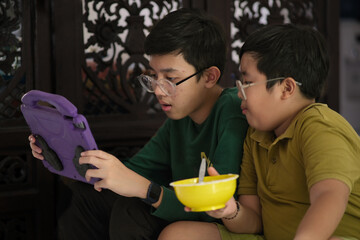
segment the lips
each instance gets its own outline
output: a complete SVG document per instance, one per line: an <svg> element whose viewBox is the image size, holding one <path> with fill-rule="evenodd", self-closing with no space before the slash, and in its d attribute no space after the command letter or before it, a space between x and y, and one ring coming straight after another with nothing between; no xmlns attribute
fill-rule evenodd
<svg viewBox="0 0 360 240"><path fill-rule="evenodd" d="M241 109L243 114L246 114L247 112L247 107L246 107L242 105L241 104Z"/></svg>
<svg viewBox="0 0 360 240"><path fill-rule="evenodd" d="M168 104L164 102L160 101L159 102L163 111L166 112L171 110L172 106L171 104Z"/></svg>

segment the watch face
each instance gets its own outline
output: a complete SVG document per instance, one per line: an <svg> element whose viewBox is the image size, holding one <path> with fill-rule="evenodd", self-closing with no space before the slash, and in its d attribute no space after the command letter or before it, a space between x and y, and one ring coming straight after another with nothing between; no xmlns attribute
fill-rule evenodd
<svg viewBox="0 0 360 240"><path fill-rule="evenodd" d="M147 200L152 203L154 203L158 201L161 193L161 188L158 184L151 182L150 186L148 187L150 188L148 192Z"/></svg>

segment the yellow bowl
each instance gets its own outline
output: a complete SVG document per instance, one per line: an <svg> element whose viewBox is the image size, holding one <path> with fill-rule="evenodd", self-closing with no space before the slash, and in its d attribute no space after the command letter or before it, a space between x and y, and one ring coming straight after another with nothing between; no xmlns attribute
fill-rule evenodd
<svg viewBox="0 0 360 240"><path fill-rule="evenodd" d="M209 176L205 176L203 183L198 183L198 178L194 178L181 180L170 183L170 186L174 187L175 193L180 202L185 206L190 207L192 211L197 212L214 210L219 209L225 207L225 203L234 195L236 188L236 179L240 176L236 174L225 174L227 175Z"/></svg>

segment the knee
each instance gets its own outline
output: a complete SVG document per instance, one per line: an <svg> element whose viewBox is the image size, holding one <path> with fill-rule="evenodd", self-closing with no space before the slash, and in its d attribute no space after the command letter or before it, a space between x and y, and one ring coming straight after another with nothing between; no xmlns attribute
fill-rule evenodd
<svg viewBox="0 0 360 240"><path fill-rule="evenodd" d="M158 238L158 240L179 240L184 239L184 233L183 222L176 222L169 225L163 229Z"/></svg>

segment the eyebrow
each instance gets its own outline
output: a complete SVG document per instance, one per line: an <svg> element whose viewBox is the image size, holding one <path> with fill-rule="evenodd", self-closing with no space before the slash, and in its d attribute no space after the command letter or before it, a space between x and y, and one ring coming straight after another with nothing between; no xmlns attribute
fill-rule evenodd
<svg viewBox="0 0 360 240"><path fill-rule="evenodd" d="M179 72L179 70L172 68L169 68L165 69L160 69L160 72L164 73L168 73Z"/></svg>
<svg viewBox="0 0 360 240"><path fill-rule="evenodd" d="M160 69L159 73L160 72L164 73L179 72L179 70L172 68L163 68L165 69ZM150 65L150 70L157 72L151 67L151 66Z"/></svg>

